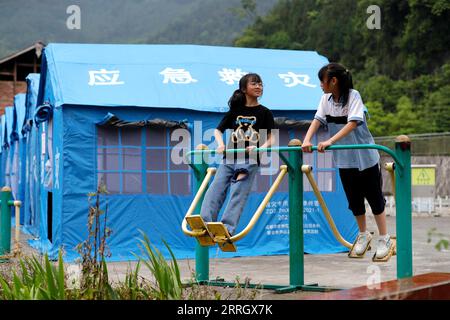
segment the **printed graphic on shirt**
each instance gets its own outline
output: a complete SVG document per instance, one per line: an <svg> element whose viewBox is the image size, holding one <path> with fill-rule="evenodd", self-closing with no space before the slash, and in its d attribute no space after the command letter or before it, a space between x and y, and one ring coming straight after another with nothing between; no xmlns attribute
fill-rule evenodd
<svg viewBox="0 0 450 320"><path fill-rule="evenodd" d="M256 123L256 116L237 116L236 123L238 126L231 136L231 140L233 143L244 142L248 142L256 144L259 140L259 134L253 127Z"/></svg>

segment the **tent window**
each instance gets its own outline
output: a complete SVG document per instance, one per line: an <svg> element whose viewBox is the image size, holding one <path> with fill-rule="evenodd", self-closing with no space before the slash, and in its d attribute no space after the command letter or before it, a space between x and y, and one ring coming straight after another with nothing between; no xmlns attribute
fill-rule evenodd
<svg viewBox="0 0 450 320"><path fill-rule="evenodd" d="M142 164L141 149L140 147L136 148L123 148L122 156L123 166L124 170L126 170L137 171L135 170L141 171Z"/></svg>
<svg viewBox="0 0 450 320"><path fill-rule="evenodd" d="M121 141L123 145L130 146L140 146L142 141L141 136L141 128L131 128L123 127L125 128L121 128Z"/></svg>
<svg viewBox="0 0 450 320"><path fill-rule="evenodd" d="M152 147L166 147L167 143L166 134L166 130L168 129L164 128L155 127L148 130L146 132L146 136L147 146Z"/></svg>
<svg viewBox="0 0 450 320"><path fill-rule="evenodd" d="M165 173L147 173L146 178L147 176L146 182L147 192L151 194L167 194L168 187L167 178L167 174Z"/></svg>
<svg viewBox="0 0 450 320"><path fill-rule="evenodd" d="M323 191L335 191L336 177L336 169L333 168L332 153L328 152L319 155L316 151L309 154L303 153L303 163L312 165L314 169L314 176L320 190ZM252 192L267 192L270 186L276 178L279 172L279 166L284 163L275 152L270 155L266 154L261 157L261 167L260 174L256 177ZM290 140L295 138L303 141L306 134L307 128L290 128L282 127L278 132L278 142L280 146L287 146ZM288 181L287 176L285 177L277 190L281 192L288 192ZM327 138L329 134L321 129L315 139L314 144ZM303 183L304 191L312 191L312 188L307 179L305 178ZM268 162L266 157L271 157L272 161Z"/></svg>
<svg viewBox="0 0 450 320"><path fill-rule="evenodd" d="M118 146L119 144L119 130L116 129L118 128L110 127L99 127L101 126L97 127L97 145L100 146Z"/></svg>
<svg viewBox="0 0 450 320"><path fill-rule="evenodd" d="M99 176L99 181L103 182L103 183L106 187L109 193L116 194L116 193L120 193L120 174L118 173L99 173L98 178Z"/></svg>
<svg viewBox="0 0 450 320"><path fill-rule="evenodd" d="M110 148L106 149L98 149L97 169L101 170L119 170L119 149L117 148Z"/></svg>
<svg viewBox="0 0 450 320"><path fill-rule="evenodd" d="M171 134L178 129L159 126L127 127L106 126L97 126L97 168L98 184L103 183L110 194L139 194L143 193L187 195L191 195L191 171L189 166L179 161L185 153L185 148L190 149L190 141L184 143L184 147L180 147L179 142L176 138L171 141Z"/></svg>
<svg viewBox="0 0 450 320"><path fill-rule="evenodd" d="M314 168L317 168L315 174L315 178L319 188L319 190L327 192L334 192L336 189L336 182L337 170L334 166L332 154L332 151L327 151L323 154L319 154L315 151L314 155L316 159L314 160L315 164ZM329 133L321 128L316 136L316 144L320 141L328 140L329 136Z"/></svg>
<svg viewBox="0 0 450 320"><path fill-rule="evenodd" d="M179 135L177 130L185 130L183 129L160 127L148 127L146 134L146 154L147 192L158 194L168 194L187 195L191 194L191 171L188 165L183 162L184 149L191 149L191 141L182 141L178 139ZM166 176L163 180L161 171ZM184 146L179 146L181 141ZM164 183L160 183L162 178Z"/></svg>
<svg viewBox="0 0 450 320"><path fill-rule="evenodd" d="M156 150L158 149L147 149L146 152L146 159L147 157L146 166L146 170L152 171L157 170L163 170L166 168L167 158L167 151L166 153L164 149Z"/></svg>
<svg viewBox="0 0 450 320"><path fill-rule="evenodd" d="M141 193L142 191L142 174L140 173L124 173L123 176L123 185L124 185L123 189L123 193L130 194L134 194Z"/></svg>

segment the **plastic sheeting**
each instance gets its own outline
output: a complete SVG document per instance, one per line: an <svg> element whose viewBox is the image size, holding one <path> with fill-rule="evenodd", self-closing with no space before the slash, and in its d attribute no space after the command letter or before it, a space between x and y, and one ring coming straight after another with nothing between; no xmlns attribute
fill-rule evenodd
<svg viewBox="0 0 450 320"><path fill-rule="evenodd" d="M51 105L47 103L44 103L36 108L34 116L35 123L38 125L43 122L47 121L51 118L53 111L53 109Z"/></svg>
<svg viewBox="0 0 450 320"><path fill-rule="evenodd" d="M201 143L214 147L212 132L228 109L227 102L236 87L242 71L259 73L263 78L265 90L261 103L272 109L275 117L284 118L287 125L299 125L303 121L312 119L318 102L322 93L315 73L328 61L314 52L197 46L147 45L99 45L49 44L44 51L37 105L48 103L54 107L51 122L45 121L29 133L34 153L29 155L31 165L29 174L36 183L35 189L29 193L37 198L29 202L36 205L34 223L36 239L29 241L33 246L55 258L59 249L64 248L67 261L77 258L76 246L87 238L88 194L97 190L101 173L99 169L99 123L106 121L116 125L116 130L122 130L121 125L139 126L154 121L185 123L190 133L190 150ZM157 194L150 192L137 192L125 193L116 191L101 197L101 208L107 214L107 225L113 232L106 242L112 254L109 260L135 259L133 252L139 254L138 242L143 231L157 248L167 255L163 240L167 242L178 258L194 258L196 240L181 233L181 222L195 194L182 195L172 192ZM210 249L213 257L289 254L288 237L287 192L276 192L257 225L248 236L237 243L238 253L216 252L217 248ZM305 192L304 207L305 251L311 253L333 253L347 250L334 239L311 193ZM352 242L357 232L355 221L347 206L341 184L337 179L335 192L324 193L337 225L345 239ZM266 189L251 194L237 230L244 227L264 196ZM143 143L146 135L142 135L142 142L132 144L129 150L153 150ZM164 180L150 180L149 187L163 184ZM51 175L51 185L45 183L47 174ZM114 144L101 150L119 148ZM124 178L127 173L124 169L119 175ZM142 159L142 168L148 165ZM164 148L166 155L172 150Z"/></svg>
<svg viewBox="0 0 450 320"><path fill-rule="evenodd" d="M25 187L26 181L25 177L26 173L26 140L22 130L23 124L25 123L26 113L26 94L17 94L14 99L15 125L14 131L17 132L18 139L15 143L13 163L13 169L14 177L11 184L14 199L22 202L22 208L20 218L20 223L23 224L24 218L23 210L25 194Z"/></svg>
<svg viewBox="0 0 450 320"><path fill-rule="evenodd" d="M176 121L161 119L156 119L136 121L127 121L119 118L112 113L108 113L102 121L97 124L100 126L109 127L136 128L148 126L156 127L173 128L182 128L187 129L186 121Z"/></svg>
<svg viewBox="0 0 450 320"><path fill-rule="evenodd" d="M22 206L23 214L23 231L28 233L34 236L38 236L39 228L38 209L40 200L37 193L39 184L38 183L38 164L36 160L39 153L37 148L39 139L38 130L34 122L34 115L36 107L40 76L39 74L29 74L26 79L27 81L26 106L26 115L22 130L23 134L26 138L25 185L24 202Z"/></svg>
<svg viewBox="0 0 450 320"><path fill-rule="evenodd" d="M109 45L87 44L49 44L44 50L44 60L50 61L52 70L45 82L53 85L53 98L52 105L56 107L66 104L70 105L101 106L125 106L175 108L212 112L224 112L228 110L227 102L234 90L238 88L238 80L246 73L255 72L261 75L264 83L264 94L260 102L274 110L315 110L322 92L317 74L318 70L329 61L315 51L280 50L190 45ZM49 100L41 98L39 104Z"/></svg>
<svg viewBox="0 0 450 320"><path fill-rule="evenodd" d="M15 145L13 141L17 138L17 135L14 135L13 129L14 127L14 107L5 107L5 115L4 122L5 120L4 153L3 151L4 170L5 176L4 181L4 185L11 187L12 179L11 180L12 174L12 170L14 151L14 147Z"/></svg>
<svg viewBox="0 0 450 320"><path fill-rule="evenodd" d="M6 149L4 151L4 143L6 131L6 124L5 115L0 116L0 187L3 187L5 184L5 168L6 164L5 160L7 156Z"/></svg>
<svg viewBox="0 0 450 320"><path fill-rule="evenodd" d="M16 116L16 120L15 129L18 135L18 139L22 139L23 137L22 130L24 122L25 124L26 112L26 94L17 94L14 99L14 108Z"/></svg>
<svg viewBox="0 0 450 320"><path fill-rule="evenodd" d="M46 189L41 188L39 239L30 242L33 246L49 253L55 257L59 248L63 245L67 261L78 257L75 247L87 238L87 213L89 209L88 193L97 189L96 156L96 124L102 121L107 113L108 108L83 108L72 106L57 109L53 119L54 124L63 124L59 119L64 118L62 133L53 137L64 137L64 148L60 149L60 142L54 141L55 155L62 152L57 172L55 161L53 164L58 176L55 181L60 181L52 188L53 206L52 229L48 230L48 193ZM194 258L195 239L185 236L181 230L181 222L194 196L181 196L173 194L161 195L138 193L136 194L113 194L101 196L101 209L106 211L108 228L113 232L107 242L112 255L109 260L118 261L136 258L132 253L139 254L139 242L141 231L146 233L157 248L166 254L162 240L167 241L177 258ZM218 252L211 248L212 256L224 257L261 255L288 254L288 231L287 208L288 194L284 192L277 192L255 228L247 237L237 243L239 251L233 254ZM334 238L311 192L305 192L305 200L305 251L311 253L334 253L346 250ZM214 128L223 115L180 110L169 112L163 109L116 108L116 115L121 119L168 119L187 119L189 124L202 119L202 129ZM356 234L356 227L352 213L348 211L342 188L338 182L336 192L323 194L335 216L336 224L346 240L353 241ZM254 192L250 197L238 228L243 228L264 197L264 193ZM277 115L295 118L295 112ZM193 144L209 142L202 140ZM52 242L48 237L51 233Z"/></svg>

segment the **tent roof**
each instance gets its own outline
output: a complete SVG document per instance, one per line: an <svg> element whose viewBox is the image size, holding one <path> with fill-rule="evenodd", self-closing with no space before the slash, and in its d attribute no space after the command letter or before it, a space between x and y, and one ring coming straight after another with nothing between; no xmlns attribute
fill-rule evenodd
<svg viewBox="0 0 450 320"><path fill-rule="evenodd" d="M26 114L26 107L25 103L26 99L26 94L22 93L18 94L16 94L14 98L14 108L16 115L16 125L14 129L19 135L19 137L22 137L22 127L24 123Z"/></svg>
<svg viewBox="0 0 450 320"><path fill-rule="evenodd" d="M34 114L34 109L35 111L37 101L37 97L39 89L40 74L36 73L30 73L26 78L27 83L26 104L26 120L33 118Z"/></svg>
<svg viewBox="0 0 450 320"><path fill-rule="evenodd" d="M44 50L44 56L42 77L46 88L52 87L53 101L56 107L66 104L96 106L132 106L192 109L202 111L223 112L228 110L227 102L233 91L238 88L238 80L245 73L254 72L260 74L264 83L264 95L259 102L274 110L315 110L322 94L317 76L318 70L329 60L313 51L303 51L188 45L156 45L80 44L49 44ZM39 104L43 102L40 92Z"/></svg>
<svg viewBox="0 0 450 320"><path fill-rule="evenodd" d="M5 108L5 116L4 120L6 125L5 128L5 138L7 143L10 144L14 128L14 107L12 106L10 106Z"/></svg>
<svg viewBox="0 0 450 320"><path fill-rule="evenodd" d="M3 148L6 130L6 124L5 120L6 118L5 114L4 114L0 116L0 153L2 152Z"/></svg>

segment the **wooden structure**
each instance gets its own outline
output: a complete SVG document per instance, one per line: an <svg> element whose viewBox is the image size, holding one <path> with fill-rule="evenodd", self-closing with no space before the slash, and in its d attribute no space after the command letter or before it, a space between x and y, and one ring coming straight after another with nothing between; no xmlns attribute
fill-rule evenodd
<svg viewBox="0 0 450 320"><path fill-rule="evenodd" d="M0 59L0 115L4 113L4 107L13 105L14 101L14 96L19 93L25 93L27 88L25 79L29 73L40 73L41 55L44 45L45 44L39 41L35 43L35 44L8 56Z"/></svg>

